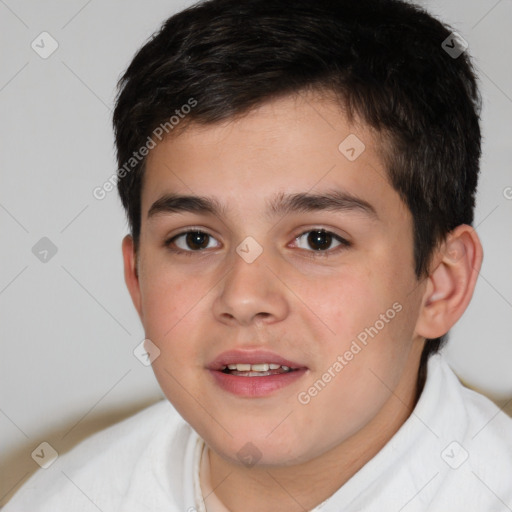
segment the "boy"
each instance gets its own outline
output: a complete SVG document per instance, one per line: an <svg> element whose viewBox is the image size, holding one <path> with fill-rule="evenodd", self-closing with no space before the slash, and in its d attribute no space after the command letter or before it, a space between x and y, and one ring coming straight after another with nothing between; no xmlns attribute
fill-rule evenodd
<svg viewBox="0 0 512 512"><path fill-rule="evenodd" d="M397 0L329 1L211 0L174 15L137 54L122 79L114 117L119 167L118 189L130 223L130 234L122 241L126 284L145 329L147 354L167 400L87 440L29 481L5 511L309 511L423 511L512 510L512 421L487 399L463 387L438 351L448 331L462 315L471 298L482 260L482 248L472 223L480 153L477 88L471 64L459 37L420 9Z"/></svg>

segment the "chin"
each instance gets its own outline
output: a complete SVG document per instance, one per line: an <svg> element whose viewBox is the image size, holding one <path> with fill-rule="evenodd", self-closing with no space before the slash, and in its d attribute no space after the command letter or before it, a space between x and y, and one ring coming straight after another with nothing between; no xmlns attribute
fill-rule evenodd
<svg viewBox="0 0 512 512"><path fill-rule="evenodd" d="M245 465L249 467L256 464L259 466L278 467L290 466L306 462L317 455L315 446L307 446L303 436L298 436L296 431L282 429L280 433L275 432L270 434L278 422L274 422L272 428L268 428L266 423L263 427L261 424L255 425L253 421L252 425L238 425L229 430L233 437L225 436L219 438L211 435L206 425L207 434L205 438L208 445L221 457L231 463Z"/></svg>

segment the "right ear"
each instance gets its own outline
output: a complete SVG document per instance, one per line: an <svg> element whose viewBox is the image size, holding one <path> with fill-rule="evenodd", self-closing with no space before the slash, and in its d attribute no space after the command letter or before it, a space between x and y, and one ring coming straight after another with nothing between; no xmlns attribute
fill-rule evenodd
<svg viewBox="0 0 512 512"><path fill-rule="evenodd" d="M140 286L137 268L137 256L133 239L131 235L126 235L122 242L122 249L124 265L124 275L125 281L134 305L142 321L143 315L142 309Z"/></svg>

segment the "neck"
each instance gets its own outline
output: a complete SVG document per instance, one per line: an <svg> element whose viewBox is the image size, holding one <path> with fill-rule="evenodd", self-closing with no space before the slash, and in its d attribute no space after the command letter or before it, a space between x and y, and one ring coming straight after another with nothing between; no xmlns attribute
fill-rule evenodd
<svg viewBox="0 0 512 512"><path fill-rule="evenodd" d="M303 512L314 508L332 495L381 450L407 419L414 408L419 397L417 386L418 366L413 364L390 395L387 401L376 416L364 427L354 435L320 456L299 465L289 466L255 466L248 468L228 461L209 449L211 487L214 491L217 498L232 512L259 512L269 510L281 510L289 512Z"/></svg>

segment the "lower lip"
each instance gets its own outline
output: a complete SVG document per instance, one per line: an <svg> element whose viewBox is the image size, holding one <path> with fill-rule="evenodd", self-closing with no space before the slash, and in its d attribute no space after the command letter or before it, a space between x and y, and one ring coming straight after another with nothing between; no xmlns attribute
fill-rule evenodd
<svg viewBox="0 0 512 512"><path fill-rule="evenodd" d="M286 373L259 377L251 377L237 376L219 371L210 370L217 384L224 390L238 396L247 397L262 397L267 396L285 387L290 385L302 377L305 373L307 369L303 368Z"/></svg>

